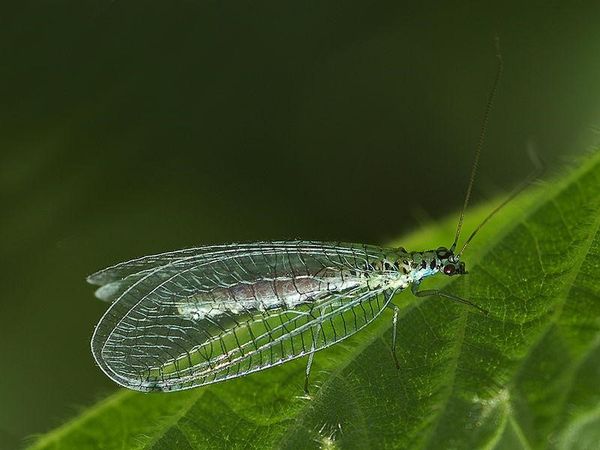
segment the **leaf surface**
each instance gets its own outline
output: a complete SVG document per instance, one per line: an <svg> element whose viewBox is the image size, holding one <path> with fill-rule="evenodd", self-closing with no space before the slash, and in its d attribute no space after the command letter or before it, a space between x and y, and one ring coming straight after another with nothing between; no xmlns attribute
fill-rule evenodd
<svg viewBox="0 0 600 450"><path fill-rule="evenodd" d="M438 286L461 295L491 311L486 317L474 309L439 298L416 299L405 291L393 300L402 308L398 331L400 370L395 369L389 349L391 340L391 312L383 314L369 329L315 356L312 377L312 399L301 399L305 362L301 360L239 379L186 392L147 394L121 390L34 442L32 449L107 448L160 449L239 448L409 448L413 449L468 448L503 449L592 448L600 438L600 152L585 159L578 169L552 182L532 189L512 203L487 225L464 255L470 275L463 277L439 277L424 287ZM401 240L404 247L421 250L450 244L456 216L440 225L431 225ZM469 212L464 227L471 230L496 202Z"/></svg>

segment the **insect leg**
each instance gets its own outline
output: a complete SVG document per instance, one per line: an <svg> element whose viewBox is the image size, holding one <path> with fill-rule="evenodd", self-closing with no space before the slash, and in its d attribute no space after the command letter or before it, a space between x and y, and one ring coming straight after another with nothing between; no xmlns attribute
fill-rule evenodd
<svg viewBox="0 0 600 450"><path fill-rule="evenodd" d="M395 304L389 304L388 307L392 308L394 312L393 317L392 343L392 355L397 369L401 368L400 367L396 352L396 345L397 327L398 317L400 309Z"/></svg>
<svg viewBox="0 0 600 450"><path fill-rule="evenodd" d="M316 328L315 336L312 341L311 348L309 355L305 374L305 378L304 391L306 395L309 395L309 388L308 390L309 383L309 379L312 363L313 363L314 355L317 343L320 338L321 327L322 329L321 323L319 323Z"/></svg>
<svg viewBox="0 0 600 450"><path fill-rule="evenodd" d="M435 289L422 290L418 290L419 284L414 282L411 287L411 291L415 296L420 297L438 296L456 301L473 307L477 309L486 315L490 312L473 303L461 297L445 292Z"/></svg>

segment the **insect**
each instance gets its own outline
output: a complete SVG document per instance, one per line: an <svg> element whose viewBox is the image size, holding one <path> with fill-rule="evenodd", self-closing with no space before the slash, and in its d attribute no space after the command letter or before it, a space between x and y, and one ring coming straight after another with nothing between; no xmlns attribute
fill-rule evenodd
<svg viewBox="0 0 600 450"><path fill-rule="evenodd" d="M301 241L265 242L200 247L148 256L115 265L89 276L87 281L99 286L95 296L111 304L94 330L91 346L94 359L107 376L124 387L141 391L177 391L223 381L266 369L304 356L308 357L304 387L307 393L314 354L351 336L373 321L387 308L393 309L392 353L395 357L398 309L391 301L395 294L409 287L417 297L440 296L482 309L465 299L440 290L418 290L422 280L438 273L450 276L467 274L461 254L481 227L521 190L514 192L475 229L458 252L456 250L482 147L489 114L502 69L502 60L498 52L498 71L487 105L462 212L457 227L454 242L449 248L410 252L402 248L389 249L371 245Z"/></svg>

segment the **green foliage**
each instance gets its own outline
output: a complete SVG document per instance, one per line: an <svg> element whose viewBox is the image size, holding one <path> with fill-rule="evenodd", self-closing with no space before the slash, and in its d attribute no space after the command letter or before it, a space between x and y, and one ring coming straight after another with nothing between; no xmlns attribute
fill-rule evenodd
<svg viewBox="0 0 600 450"><path fill-rule="evenodd" d="M385 314L368 329L341 344L317 354L313 374L313 399L301 398L305 364L302 360L237 380L180 393L144 394L121 390L58 429L36 440L33 449L131 448L150 449L217 448L510 448L592 448L600 439L600 153L584 161L581 168L560 180L533 189L511 204L483 230L464 256L470 275L452 278L441 277L434 283L466 297L491 311L486 317L474 309L439 298L416 299L405 291L394 300L403 308L399 324L399 371L393 364L389 348L391 337L391 313ZM442 226L431 226L403 240L403 246L418 249L449 245L455 221L454 217ZM470 230L489 209L490 205L469 213L465 230Z"/></svg>

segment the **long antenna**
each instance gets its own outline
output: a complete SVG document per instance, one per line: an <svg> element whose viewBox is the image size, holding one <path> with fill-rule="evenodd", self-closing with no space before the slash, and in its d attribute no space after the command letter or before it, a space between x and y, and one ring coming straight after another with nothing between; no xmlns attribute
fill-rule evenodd
<svg viewBox="0 0 600 450"><path fill-rule="evenodd" d="M529 156L535 168L528 176L525 180L524 180L513 190L509 196L490 212L474 230L465 242L461 249L456 256L460 256L481 228L498 212L507 204L516 197L533 181L541 175L545 170L545 165L533 149L532 147L528 149Z"/></svg>
<svg viewBox="0 0 600 450"><path fill-rule="evenodd" d="M467 208L471 194L477 170L482 149L484 144L490 115L498 86L503 70L503 60L500 52L499 37L495 36L496 55L498 62L498 66L496 75L492 89L489 94L488 100L484 114L478 142L476 149L468 186L461 214L458 222L454 241L450 249L451 251L455 250L461 231L464 219L465 212Z"/></svg>

